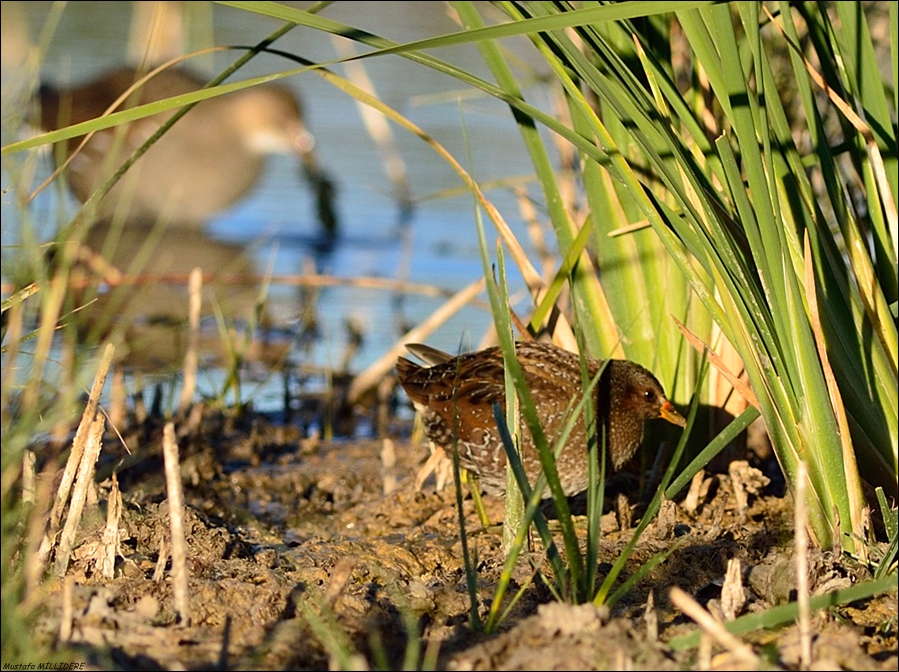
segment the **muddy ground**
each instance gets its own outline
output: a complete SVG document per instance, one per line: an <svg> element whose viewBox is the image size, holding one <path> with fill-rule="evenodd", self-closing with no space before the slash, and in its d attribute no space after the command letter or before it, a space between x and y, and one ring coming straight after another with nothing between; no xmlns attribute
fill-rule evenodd
<svg viewBox="0 0 899 672"><path fill-rule="evenodd" d="M678 542L678 549L611 607L571 606L555 600L542 577L549 569L538 544L518 561L507 596L523 594L490 636L472 628L454 486L437 491L432 477L418 491L414 477L430 453L425 443L410 443L407 427L393 427L394 439L324 443L303 437L300 431L251 414L239 419L207 411L200 422L178 424L188 549L189 623L179 622L173 600L168 509L161 457L162 421L147 420L122 434L133 455L127 456L117 435L107 432L98 468L97 505L85 513L65 579L47 579L48 598L39 612L37 637L66 661L87 663L87 668L168 669L566 669L797 669L800 650L797 625L742 636L758 658L745 660L718 645L674 651L669 641L697 627L668 600L671 586L678 586L715 614L723 610L722 584L729 559L740 559L745 599L730 607L737 615L760 611L789 597L792 586L793 505L781 484L770 461L708 474L694 501L680 499L647 528L619 582L655 554ZM897 670L897 593L815 613L812 655L815 669ZM499 527L482 528L469 495L463 504L469 546L476 560L479 615L485 618L504 562ZM624 479L629 498L613 497L604 521L598 578L603 579L630 538L641 512L640 481ZM113 468L124 500L113 579L102 577L96 551L104 529ZM810 558L812 590L846 587L867 574L849 558L815 551ZM502 521L503 501L485 496L484 503L490 522ZM747 494L741 511L740 488Z"/></svg>

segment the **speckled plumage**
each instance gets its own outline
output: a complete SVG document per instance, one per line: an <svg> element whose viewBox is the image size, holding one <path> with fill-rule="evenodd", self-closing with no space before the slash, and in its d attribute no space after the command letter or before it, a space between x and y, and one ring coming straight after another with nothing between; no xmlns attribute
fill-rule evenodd
<svg viewBox="0 0 899 672"><path fill-rule="evenodd" d="M461 465L475 474L486 491L496 493L504 491L506 457L493 416L492 405L497 401L505 409L504 369L501 349L495 347L454 357L425 346L412 345L408 348L431 366L422 367L404 358L399 358L396 366L400 382L415 406L422 413L428 438L438 446L451 450L457 436ZM661 386L653 374L638 364L624 360L609 360L595 389L597 418L604 418L608 433L608 450L611 466L617 470L632 457L642 441L645 420L660 417L684 427L685 421L666 398ZM518 342L516 351L545 433L551 445L563 430L569 413L583 394L579 356L550 344L535 342ZM583 414L580 414L557 461L563 491L570 496L585 490L588 484L586 429ZM522 426L522 460L529 479L533 484L540 472L541 466L529 430ZM599 372L603 361L587 359L587 370L591 379Z"/></svg>

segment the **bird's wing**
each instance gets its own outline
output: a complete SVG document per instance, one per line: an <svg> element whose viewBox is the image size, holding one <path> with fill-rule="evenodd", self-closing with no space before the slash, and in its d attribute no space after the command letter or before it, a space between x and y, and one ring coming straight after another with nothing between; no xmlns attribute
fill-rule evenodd
<svg viewBox="0 0 899 672"><path fill-rule="evenodd" d="M453 358L453 355L427 345L419 343L409 343L405 345L409 352L419 358L429 366L435 366L446 362Z"/></svg>

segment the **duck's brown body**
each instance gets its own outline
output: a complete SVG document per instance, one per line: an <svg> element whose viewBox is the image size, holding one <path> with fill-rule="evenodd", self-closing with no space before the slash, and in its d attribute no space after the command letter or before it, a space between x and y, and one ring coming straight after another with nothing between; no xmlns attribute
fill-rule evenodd
<svg viewBox="0 0 899 672"><path fill-rule="evenodd" d="M505 487L506 455L496 427L492 406L497 402L505 409L504 365L500 348L493 348L454 357L417 345L409 349L422 354L431 366L423 367L400 357L396 366L400 382L417 409L422 413L428 438L437 445L451 450L457 444L461 465L476 475L481 486L489 492L502 492ZM638 364L623 360L608 360L594 391L596 417L606 425L610 465L617 470L632 457L642 441L645 420L660 417L684 427L684 420L665 396L660 384L650 372ZM522 367L546 436L552 446L561 434L573 409L583 394L580 360L577 355L552 345L536 342L521 342L516 345L516 355ZM586 489L588 484L587 439L583 414L579 414L556 463L564 493L570 496ZM542 469L529 431L522 425L522 461L532 485ZM598 360L587 360L587 371L592 380L604 364Z"/></svg>
<svg viewBox="0 0 899 672"><path fill-rule="evenodd" d="M200 225L245 195L260 176L267 153L293 153L301 158L309 179L324 179L312 155L313 139L304 124L299 102L292 92L281 86L268 83L199 102L138 160L101 203L96 218L102 220L122 215L127 223L155 224L161 219L183 225ZM118 169L122 162L177 111L172 110L96 133L70 164L67 174L71 190L82 203ZM42 85L39 98L42 129L49 131L100 117L140 76L133 68L123 67L83 85L65 91ZM205 83L185 71L169 68L146 81L116 111L196 91ZM70 155L84 136L67 141L64 156ZM319 191L319 208L330 205Z"/></svg>

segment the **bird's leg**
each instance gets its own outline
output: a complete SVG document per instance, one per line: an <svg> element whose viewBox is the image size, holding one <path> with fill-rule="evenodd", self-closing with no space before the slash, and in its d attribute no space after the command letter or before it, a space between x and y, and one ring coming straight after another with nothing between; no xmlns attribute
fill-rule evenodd
<svg viewBox="0 0 899 672"><path fill-rule="evenodd" d="M463 468L461 475L463 483L469 480L470 489L477 513L483 529L490 527L490 522L487 515L480 492L480 488L476 476Z"/></svg>

